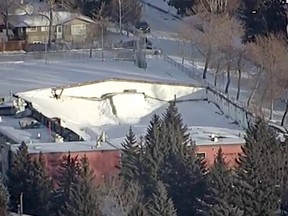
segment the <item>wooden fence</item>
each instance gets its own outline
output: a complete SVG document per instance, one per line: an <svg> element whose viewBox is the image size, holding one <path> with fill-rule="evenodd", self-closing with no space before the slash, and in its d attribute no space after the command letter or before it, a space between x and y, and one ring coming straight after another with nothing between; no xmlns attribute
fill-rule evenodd
<svg viewBox="0 0 288 216"><path fill-rule="evenodd" d="M27 47L26 41L22 40L20 41L14 41L0 42L0 52L4 52L7 51L5 52L18 51L22 51L26 50L26 45Z"/></svg>

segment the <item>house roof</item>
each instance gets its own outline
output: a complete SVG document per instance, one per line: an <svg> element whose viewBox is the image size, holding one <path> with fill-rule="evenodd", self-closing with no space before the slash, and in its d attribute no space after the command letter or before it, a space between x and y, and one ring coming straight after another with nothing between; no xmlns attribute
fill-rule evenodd
<svg viewBox="0 0 288 216"><path fill-rule="evenodd" d="M49 26L49 13L47 12L42 12L44 13L34 14L30 14L14 15L10 18L9 22L12 26L17 27L28 27L45 26ZM53 21L52 25L54 26L58 25L62 25L66 23L75 19L77 19L90 23L95 23L92 19L83 15L72 13L65 11L53 11Z"/></svg>

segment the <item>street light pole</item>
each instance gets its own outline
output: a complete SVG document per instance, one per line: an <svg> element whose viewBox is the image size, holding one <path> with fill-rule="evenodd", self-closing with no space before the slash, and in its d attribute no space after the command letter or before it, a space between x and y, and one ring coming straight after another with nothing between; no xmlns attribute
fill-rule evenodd
<svg viewBox="0 0 288 216"><path fill-rule="evenodd" d="M119 21L120 33L122 36L122 0L118 0L119 6Z"/></svg>

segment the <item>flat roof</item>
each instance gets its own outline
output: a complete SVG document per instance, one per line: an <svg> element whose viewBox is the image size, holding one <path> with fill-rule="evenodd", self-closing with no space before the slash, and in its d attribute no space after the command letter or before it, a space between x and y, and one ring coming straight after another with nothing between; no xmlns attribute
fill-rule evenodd
<svg viewBox="0 0 288 216"><path fill-rule="evenodd" d="M83 152L104 151L110 151L121 150L122 148L121 143L123 140L121 142L117 140L114 140L103 142L101 144L97 146L97 143L92 141L87 142L83 141L77 142L49 143L37 143L27 144L28 150L29 153L33 154L37 154L41 152L44 153L66 153L70 151L71 152L79 152L77 153ZM18 149L20 145L21 144L12 144L11 147L11 151L15 153Z"/></svg>
<svg viewBox="0 0 288 216"><path fill-rule="evenodd" d="M43 143L52 142L53 138L54 132L48 130L48 128L41 124L39 128L29 129L21 129L20 124L19 126L19 121L27 119L28 118L16 118L12 116L0 116L0 132L1 134L6 136L7 137L15 143L20 143L23 141L26 143ZM40 137L37 136L40 134Z"/></svg>
<svg viewBox="0 0 288 216"><path fill-rule="evenodd" d="M81 141L77 142L49 143L27 143L29 153L34 154L42 152L43 153L57 153L78 152L109 151L120 150L123 148L121 144L124 141L125 137L120 138L107 140L106 142L102 142L98 147L95 141ZM201 127L196 126L194 127L189 127L188 130L190 133L192 139L197 146L205 146L228 145L240 145L245 142L244 137L243 131L222 128L212 127ZM20 144L12 144L11 147L12 152L16 152ZM216 136L219 140L216 142L212 140L212 136ZM136 136L140 137L141 134Z"/></svg>

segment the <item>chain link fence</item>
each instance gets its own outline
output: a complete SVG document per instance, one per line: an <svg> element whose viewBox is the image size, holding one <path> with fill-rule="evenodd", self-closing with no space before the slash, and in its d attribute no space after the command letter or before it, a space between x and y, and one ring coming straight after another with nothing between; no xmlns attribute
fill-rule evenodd
<svg viewBox="0 0 288 216"><path fill-rule="evenodd" d="M130 61L134 61L134 54L133 50L127 49L107 49L103 50L99 49L84 49L80 50L58 51L37 52L17 53L0 53L0 63L7 63L29 61L33 60L54 61L64 61L66 60L79 61L91 59L104 60L113 60Z"/></svg>
<svg viewBox="0 0 288 216"><path fill-rule="evenodd" d="M224 115L228 116L244 128L247 128L249 123L254 121L255 117L251 111L243 104L226 94L225 94L211 83L206 80L202 80L202 73L200 73L196 70L185 67L184 64L179 63L173 59L168 56L164 55L164 61L165 61L170 64L177 68L191 78L203 84L203 87L207 88L206 89L206 91L209 101L213 102L222 111Z"/></svg>

